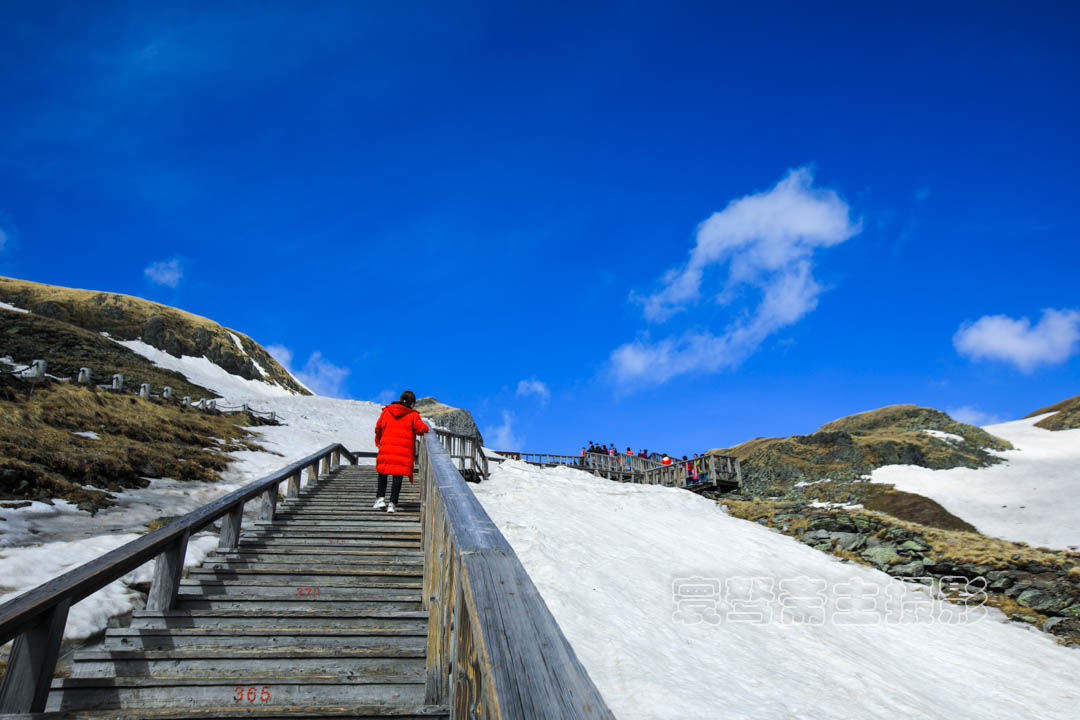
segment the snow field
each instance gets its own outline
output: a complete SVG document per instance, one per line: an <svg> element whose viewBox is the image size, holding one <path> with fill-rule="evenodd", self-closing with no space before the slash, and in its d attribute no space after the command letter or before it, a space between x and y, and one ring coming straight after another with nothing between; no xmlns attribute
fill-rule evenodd
<svg viewBox="0 0 1080 720"><path fill-rule="evenodd" d="M957 468L946 470L933 470L916 466L896 465L882 467L872 472L871 481L894 484L896 489L926 496L940 503L945 509L973 525L983 534L1055 549L1080 549L1080 460L1080 430L1049 431L1034 426L1046 415L983 427L986 431L1011 442L1015 449L998 453L1006 462L982 469Z"/></svg>
<svg viewBox="0 0 1080 720"><path fill-rule="evenodd" d="M1005 622L1003 615L991 609L982 621L959 624L927 621L898 623L871 603L864 617L880 616L876 626L843 626L835 614L824 625L781 624L781 604L776 598L759 607L773 618L766 622L688 623L676 619L675 580L701 578L745 588L745 578L779 581L803 577L835 589L859 582L906 603L918 603L935 617L956 608L868 567L844 563L764 527L726 515L716 503L678 489L612 483L569 468L542 469L509 460L494 469L490 481L470 487L514 548L577 653L618 718L872 718L1013 717L1075 718L1079 699L1080 652L1059 646L1042 633ZM721 601L721 612L738 606Z"/></svg>

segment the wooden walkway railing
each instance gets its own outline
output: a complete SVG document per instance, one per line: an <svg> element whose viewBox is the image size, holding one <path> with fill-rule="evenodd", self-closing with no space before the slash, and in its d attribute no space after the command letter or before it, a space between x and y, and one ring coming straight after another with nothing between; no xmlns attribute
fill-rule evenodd
<svg viewBox="0 0 1080 720"><path fill-rule="evenodd" d="M239 539L244 507L247 502L261 498L261 518L273 520L281 482L288 482L286 497L296 497L306 469L310 483L339 465L343 456L355 465L357 457L339 444L334 444L257 481L220 498L166 525L48 582L0 606L0 645L14 638L0 690L0 713L44 712L70 606L151 560L155 560L154 574L146 606L147 610L167 611L173 608L181 581L188 538L223 518L218 550L235 550Z"/></svg>
<svg viewBox="0 0 1080 720"><path fill-rule="evenodd" d="M433 711L449 707L450 718L498 720L516 718L613 718L612 714L510 546L473 495L463 475L487 476L481 441L438 430L419 441L420 514L423 555L423 607L428 611L425 702ZM204 506L163 527L52 580L0 606L0 644L15 638L0 690L0 714L45 712L69 609L74 604L152 559L156 561L146 611L167 613L177 606L188 539L221 518L218 554L238 553L244 504L261 498L261 520L273 521L282 483L287 483L285 497L301 499L300 488L305 470L310 484L327 475L345 458L355 465L359 457L375 455L349 451L337 443ZM228 666L217 670L230 678ZM179 713L186 707L178 694Z"/></svg>
<svg viewBox="0 0 1080 720"><path fill-rule="evenodd" d="M438 440L449 434L441 432L421 440L419 459L422 499L422 522L425 552L424 603L429 612L426 703L449 705L451 718L557 718L564 719L613 717L510 545L490 519L455 466L455 459Z"/></svg>
<svg viewBox="0 0 1080 720"><path fill-rule="evenodd" d="M623 454L609 455L598 453L587 453L583 456L578 456L510 451L495 451L501 456L541 466L564 465L584 470L608 479L643 484L654 484L693 489L718 488L736 488L742 486L741 467L737 456L707 455L691 460L673 460L670 465L648 458ZM692 480L696 473L698 481Z"/></svg>

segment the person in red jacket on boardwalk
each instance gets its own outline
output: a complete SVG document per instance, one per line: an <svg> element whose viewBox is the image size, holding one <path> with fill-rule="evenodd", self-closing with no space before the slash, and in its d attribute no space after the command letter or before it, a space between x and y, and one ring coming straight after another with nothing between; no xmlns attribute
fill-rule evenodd
<svg viewBox="0 0 1080 720"><path fill-rule="evenodd" d="M429 429L413 406L416 399L412 391L406 390L400 395L400 400L385 406L375 426L375 444L378 449L376 467L378 475L376 501L372 509L385 509L388 513L396 512L403 477L407 475L412 483L416 435L427 433ZM391 476L392 482L391 500L388 504L385 499L387 476Z"/></svg>

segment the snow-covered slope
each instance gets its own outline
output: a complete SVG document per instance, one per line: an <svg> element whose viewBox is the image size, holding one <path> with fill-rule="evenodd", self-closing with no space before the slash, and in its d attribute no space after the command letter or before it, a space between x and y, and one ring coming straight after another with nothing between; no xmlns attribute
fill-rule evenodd
<svg viewBox="0 0 1080 720"><path fill-rule="evenodd" d="M572 645L618 718L813 718L862 719L951 717L1073 719L1080 704L1080 652L1059 646L1046 636L1005 622L996 610L983 619L951 624L943 621L894 622L889 609L919 607L932 618L954 608L871 568L844 563L766 528L726 515L717 504L683 490L613 483L566 467L544 470L509 460L494 470L490 481L473 487L481 502L513 546ZM728 604L729 590L742 588L747 578L762 578L778 594L780 581L791 578L796 591L823 583L826 622L821 625L783 623L780 597L755 606ZM721 582L719 622L689 624L679 618L672 584L688 578L700 578L681 593ZM853 583L899 603L845 616L835 604ZM725 614L727 610L771 614L768 620Z"/></svg>
<svg viewBox="0 0 1080 720"><path fill-rule="evenodd" d="M374 425L382 406L374 403L290 394L282 388L233 376L204 358L176 358L135 340L121 343L160 365L183 373L190 381L222 394L225 404L248 403L253 410L275 411L284 425L252 428L256 440L267 452L237 452L220 482L210 484L181 482L168 479L152 479L148 488L128 490L117 494L118 504L91 517L62 500L52 505L36 502L24 508L0 508L4 532L0 537L0 604L137 537L147 522L165 516L180 516L334 442L342 442L349 450L374 451ZM109 617L131 609L138 596L126 584L150 580L150 563L74 606L64 636L79 639L103 630ZM214 532L191 538L186 565L197 565L216 543Z"/></svg>
<svg viewBox="0 0 1080 720"><path fill-rule="evenodd" d="M1059 549L1080 548L1080 429L1051 431L1034 426L1047 415L1040 416L984 427L987 432L1010 441L1016 449L998 453L1006 462L982 469L957 468L946 470L932 470L915 466L895 465L879 468L870 476L874 482L894 483L897 489L930 497L955 515L972 524L983 534Z"/></svg>
<svg viewBox="0 0 1080 720"><path fill-rule="evenodd" d="M120 341L113 339L119 344L148 359L160 367L180 372L192 383L214 391L226 397L235 396L278 397L293 396L290 391L277 385L257 380L250 380L232 374L204 357L199 358L186 356L177 357L139 340Z"/></svg>

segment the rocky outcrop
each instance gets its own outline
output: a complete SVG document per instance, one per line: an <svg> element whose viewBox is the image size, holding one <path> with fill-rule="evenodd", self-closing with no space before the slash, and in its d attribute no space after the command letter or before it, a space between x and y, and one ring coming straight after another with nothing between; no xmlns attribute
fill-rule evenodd
<svg viewBox="0 0 1080 720"><path fill-rule="evenodd" d="M466 410L452 407L439 402L433 397L418 398L414 407L424 417L429 419L438 426L456 434L476 438L482 442L482 436L470 412Z"/></svg>
<svg viewBox="0 0 1080 720"><path fill-rule="evenodd" d="M729 449L716 449L710 453L738 456L741 461L745 491L758 496L776 496L786 494L799 484L828 479L835 481L855 481L883 465L908 464L937 469L960 467L978 468L1000 462L1000 458L989 452L1011 449L1011 444L977 427L955 421L944 412L912 405L895 405L829 422L810 435L798 435L785 438L759 438Z"/></svg>
<svg viewBox="0 0 1080 720"><path fill-rule="evenodd" d="M1049 430L1056 431L1080 428L1080 395L1074 397L1036 411L1025 416L1029 418L1048 413L1052 414L1036 423L1036 426Z"/></svg>
<svg viewBox="0 0 1080 720"><path fill-rule="evenodd" d="M205 357L228 372L243 378L276 384L297 394L310 394L255 341L239 332L231 331L204 317L132 296L59 287L8 278L0 277L0 300L33 313L97 333L106 333L116 340L140 340L158 349L175 356Z"/></svg>

